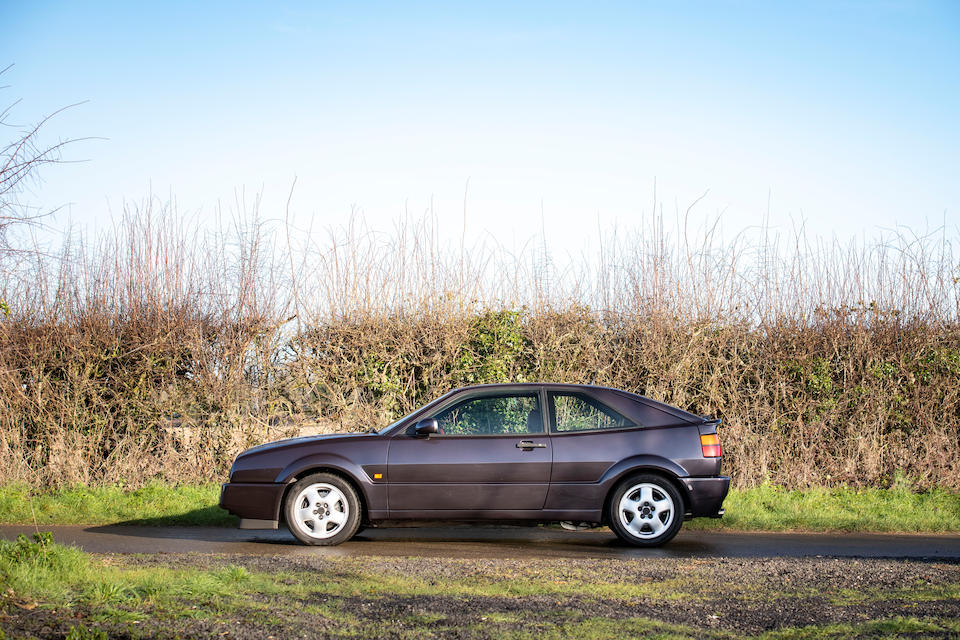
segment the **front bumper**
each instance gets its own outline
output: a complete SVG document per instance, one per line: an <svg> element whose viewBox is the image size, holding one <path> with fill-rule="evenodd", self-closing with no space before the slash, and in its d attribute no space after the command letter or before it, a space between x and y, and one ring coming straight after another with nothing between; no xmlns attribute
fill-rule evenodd
<svg viewBox="0 0 960 640"><path fill-rule="evenodd" d="M239 517L240 521L239 527L245 529L278 529L280 506L286 484L266 483L226 483L221 486L220 507Z"/></svg>
<svg viewBox="0 0 960 640"><path fill-rule="evenodd" d="M688 510L690 517L721 517L724 512L722 505L729 489L730 478L725 476L697 478L683 478L682 481L687 490Z"/></svg>

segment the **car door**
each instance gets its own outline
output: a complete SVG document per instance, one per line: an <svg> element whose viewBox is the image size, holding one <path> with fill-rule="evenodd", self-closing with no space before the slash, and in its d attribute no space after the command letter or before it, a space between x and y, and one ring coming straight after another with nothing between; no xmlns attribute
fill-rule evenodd
<svg viewBox="0 0 960 640"><path fill-rule="evenodd" d="M389 509L393 516L403 516L405 512L437 512L438 518L442 515L464 517L491 511L538 510L543 507L550 479L552 450L542 417L541 394L534 390L527 392L509 392L473 394L445 406L430 416L437 420L441 433L424 437L406 433L398 434L390 442L387 473Z"/></svg>

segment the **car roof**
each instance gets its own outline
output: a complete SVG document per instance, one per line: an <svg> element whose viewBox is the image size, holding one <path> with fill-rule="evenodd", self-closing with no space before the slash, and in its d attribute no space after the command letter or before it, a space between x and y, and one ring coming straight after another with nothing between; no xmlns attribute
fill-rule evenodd
<svg viewBox="0 0 960 640"><path fill-rule="evenodd" d="M470 385L454 389L447 395L474 390L514 390L547 388L552 389L585 390L590 392L594 395L627 399L637 403L642 403L648 407L670 415L683 421L693 423L701 423L705 421L704 417L642 395L611 387L595 385L545 382L527 382L523 383L497 383ZM613 404L622 405L618 402Z"/></svg>

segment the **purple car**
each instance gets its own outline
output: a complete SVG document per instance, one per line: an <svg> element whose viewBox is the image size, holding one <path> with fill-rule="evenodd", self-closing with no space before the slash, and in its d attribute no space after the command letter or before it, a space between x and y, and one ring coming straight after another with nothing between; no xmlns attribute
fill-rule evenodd
<svg viewBox="0 0 960 640"><path fill-rule="evenodd" d="M626 543L641 546L660 546L674 537L687 517L721 517L730 479L721 475L721 451L717 430L719 423L641 396L612 388L554 384L496 384L456 389L388 426L370 432L287 439L249 449L237 457L221 493L220 506L239 517L241 529L275 529L283 521L296 538L309 545L335 545L347 541L365 526L398 520L521 521L566 521L607 525Z"/></svg>

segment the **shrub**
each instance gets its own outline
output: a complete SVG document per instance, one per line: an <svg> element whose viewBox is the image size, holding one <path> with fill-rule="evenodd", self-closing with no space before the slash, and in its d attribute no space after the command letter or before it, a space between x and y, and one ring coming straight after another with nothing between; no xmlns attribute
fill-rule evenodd
<svg viewBox="0 0 960 640"><path fill-rule="evenodd" d="M331 232L330 242L282 249L270 242L277 235L255 219L239 225L234 235L206 236L173 214L146 205L97 242L68 242L58 257L40 253L0 274L0 299L11 304L0 324L0 481L50 485L119 483L134 488L152 480L206 482L223 478L235 454L249 445L296 433L304 424L332 432L381 426L454 387L482 382L543 381L601 384L627 389L703 414L721 416L726 469L740 488L770 482L791 487L818 485L888 486L899 476L916 486L960 488L960 460L956 456L960 418L960 271L948 238L892 236L864 246L837 247L798 237L789 252L765 234L725 244L711 235L672 238L659 224L605 240L602 257L558 268L549 254L536 251L516 256L481 244L450 251L438 242L430 219L385 236L364 230L356 221Z"/></svg>

